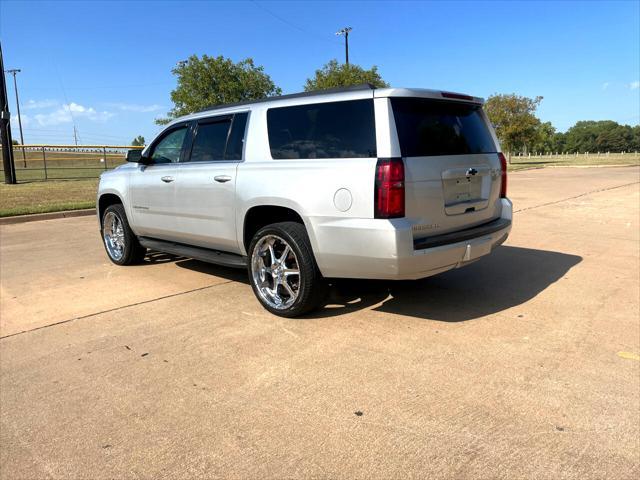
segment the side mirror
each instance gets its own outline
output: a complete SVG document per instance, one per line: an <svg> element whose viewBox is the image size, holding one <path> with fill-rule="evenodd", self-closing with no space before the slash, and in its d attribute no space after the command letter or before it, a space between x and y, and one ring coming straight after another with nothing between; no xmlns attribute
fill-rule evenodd
<svg viewBox="0 0 640 480"><path fill-rule="evenodd" d="M140 163L142 158L142 150L136 149L134 150L128 150L126 154L126 160L127 162Z"/></svg>

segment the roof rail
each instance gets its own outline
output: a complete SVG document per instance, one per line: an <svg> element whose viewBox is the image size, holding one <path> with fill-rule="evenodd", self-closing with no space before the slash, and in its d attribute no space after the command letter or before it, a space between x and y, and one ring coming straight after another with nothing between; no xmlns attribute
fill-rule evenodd
<svg viewBox="0 0 640 480"><path fill-rule="evenodd" d="M199 110L192 113L200 113L219 109L252 104L274 101L285 99L299 98L317 96L354 91L367 90L375 90L376 88L373 84L367 83L343 87L338 87L320 90L283 95L270 97L266 97L262 99L252 100L216 105Z"/></svg>

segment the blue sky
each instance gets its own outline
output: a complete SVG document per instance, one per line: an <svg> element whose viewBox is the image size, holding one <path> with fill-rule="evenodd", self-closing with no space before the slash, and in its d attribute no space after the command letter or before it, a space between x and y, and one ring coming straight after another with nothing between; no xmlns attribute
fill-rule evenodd
<svg viewBox="0 0 640 480"><path fill-rule="evenodd" d="M7 68L22 68L18 81L26 143L71 143L75 122L82 144L130 142L139 133L149 140L159 130L153 121L171 108L169 93L176 83L170 68L191 54L225 55L235 60L252 57L286 93L301 91L306 78L331 58L344 59L344 46L333 33L344 26L354 27L350 39L350 61L366 67L376 64L384 79L394 86L421 87L459 91L485 97L498 92L544 97L538 116L563 131L579 120L611 119L625 124L639 124L640 105L640 1L455 2L451 1L400 2L158 2L33 2L0 0L0 35ZM12 83L8 83L12 115L16 111ZM15 121L13 136L19 138Z"/></svg>

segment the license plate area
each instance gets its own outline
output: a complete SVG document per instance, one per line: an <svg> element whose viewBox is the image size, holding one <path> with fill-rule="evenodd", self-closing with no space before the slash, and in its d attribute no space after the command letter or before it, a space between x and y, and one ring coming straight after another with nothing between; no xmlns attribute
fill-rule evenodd
<svg viewBox="0 0 640 480"><path fill-rule="evenodd" d="M489 167L470 167L469 168L445 170L442 174L442 178L445 213L448 215L456 215L473 212L484 209L488 206L488 201L491 189L491 180Z"/></svg>

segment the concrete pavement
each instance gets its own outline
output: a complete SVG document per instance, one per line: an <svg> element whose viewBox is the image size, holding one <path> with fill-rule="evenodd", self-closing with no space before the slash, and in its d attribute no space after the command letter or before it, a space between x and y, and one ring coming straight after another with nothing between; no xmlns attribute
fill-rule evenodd
<svg viewBox="0 0 640 480"><path fill-rule="evenodd" d="M100 243L95 218L71 218L0 227L0 478L354 478L605 478L635 478L640 472L639 168L597 169L549 169L511 173L509 189L517 211L512 237L491 256L470 266L417 282L338 282L327 308L305 319L287 320L272 316L260 308L241 272L157 254L143 266L121 268L109 263Z"/></svg>

